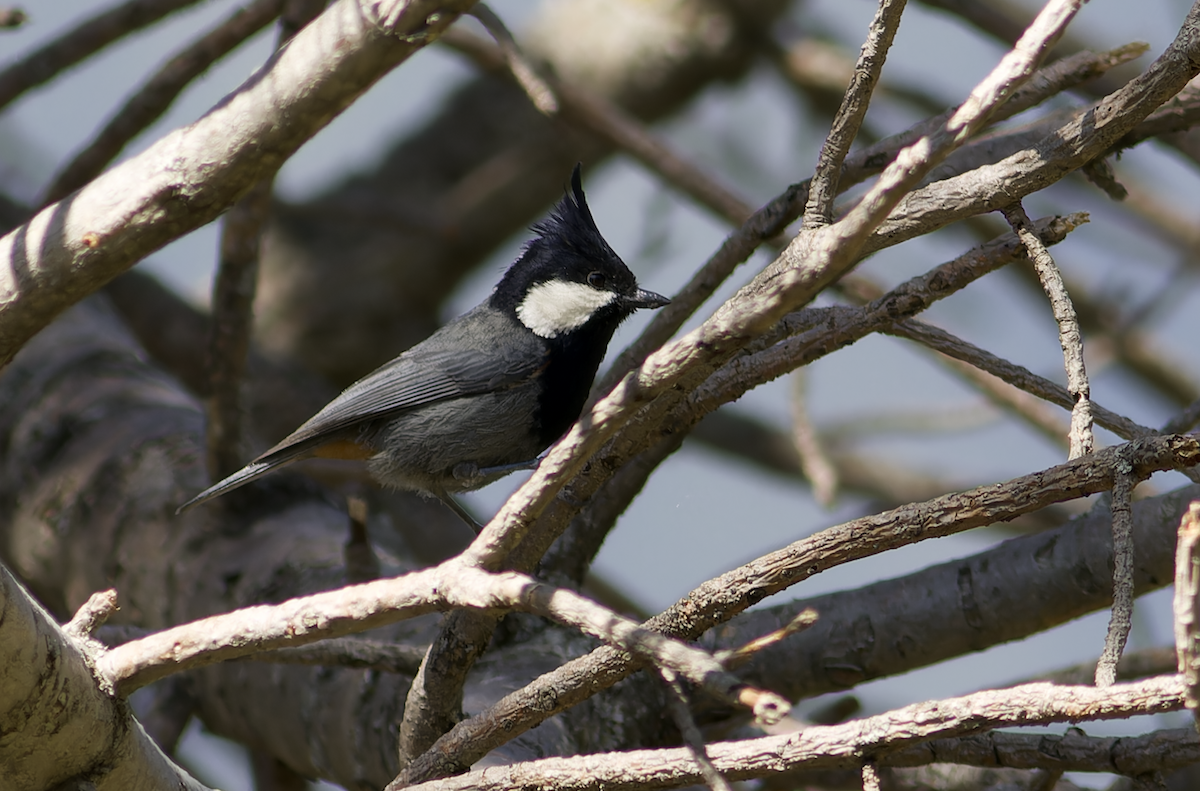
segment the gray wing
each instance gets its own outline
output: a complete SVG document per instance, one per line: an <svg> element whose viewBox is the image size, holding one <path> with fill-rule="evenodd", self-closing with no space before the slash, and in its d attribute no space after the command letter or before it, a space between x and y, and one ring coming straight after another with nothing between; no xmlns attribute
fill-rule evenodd
<svg viewBox="0 0 1200 791"><path fill-rule="evenodd" d="M316 448L359 425L426 404L513 387L529 380L548 363L548 351L543 342L528 332L513 332L515 322L503 315L480 307L447 325L425 341L356 382L285 439L234 474L202 492L179 508L178 513L239 487L293 461L308 457Z"/></svg>
<svg viewBox="0 0 1200 791"><path fill-rule="evenodd" d="M502 315L477 309L444 327L428 339L353 384L285 439L255 460L266 461L278 453L301 447L308 448L349 428L430 403L513 387L527 381L547 364L548 352L544 344L529 332L513 333L513 321Z"/></svg>

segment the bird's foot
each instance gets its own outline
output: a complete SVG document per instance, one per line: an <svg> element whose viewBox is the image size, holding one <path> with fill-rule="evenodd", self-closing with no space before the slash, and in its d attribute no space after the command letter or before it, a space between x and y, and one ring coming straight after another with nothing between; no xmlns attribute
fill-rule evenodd
<svg viewBox="0 0 1200 791"><path fill-rule="evenodd" d="M540 457L527 461L488 467L482 467L470 462L460 463L453 468L452 474L456 481L466 484L466 488L476 488L494 480L516 471L536 469L540 461Z"/></svg>

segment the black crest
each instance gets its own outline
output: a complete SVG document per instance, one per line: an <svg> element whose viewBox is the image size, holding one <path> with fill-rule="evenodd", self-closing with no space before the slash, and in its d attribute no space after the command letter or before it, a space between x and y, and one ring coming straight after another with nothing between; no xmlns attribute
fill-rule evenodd
<svg viewBox="0 0 1200 791"><path fill-rule="evenodd" d="M593 261L603 261L617 257L598 229L586 201L581 181L581 164L576 164L571 177L570 190L554 208L548 218L531 228L539 235L526 246L531 249L540 243L561 249L565 248Z"/></svg>
<svg viewBox="0 0 1200 791"><path fill-rule="evenodd" d="M551 211L546 219L531 227L536 234L525 246L521 256L510 266L493 293L493 305L514 307L533 284L560 277L583 281L587 274L599 267L607 270L612 284L633 287L636 282L632 274L602 236L587 204L581 181L581 166L577 164L572 173L570 189Z"/></svg>

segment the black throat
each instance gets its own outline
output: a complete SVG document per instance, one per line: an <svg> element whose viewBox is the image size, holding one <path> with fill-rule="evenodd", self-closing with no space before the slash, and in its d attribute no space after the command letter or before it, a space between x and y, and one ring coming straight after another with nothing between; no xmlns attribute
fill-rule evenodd
<svg viewBox="0 0 1200 791"><path fill-rule="evenodd" d="M537 421L542 444L547 446L556 440L578 419L608 345L622 317L614 315L597 317L581 328L546 341L549 348L548 364L543 376L543 386L539 402Z"/></svg>

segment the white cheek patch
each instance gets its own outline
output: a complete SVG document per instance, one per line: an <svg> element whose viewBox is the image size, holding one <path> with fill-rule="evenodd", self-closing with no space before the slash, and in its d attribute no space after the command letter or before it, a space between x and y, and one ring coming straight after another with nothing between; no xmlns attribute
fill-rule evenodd
<svg viewBox="0 0 1200 791"><path fill-rule="evenodd" d="M612 303L617 297L613 292L597 289L584 284L560 280L555 280L536 285L530 289L516 309L517 316L526 327L540 337L551 338L582 326L600 309Z"/></svg>

